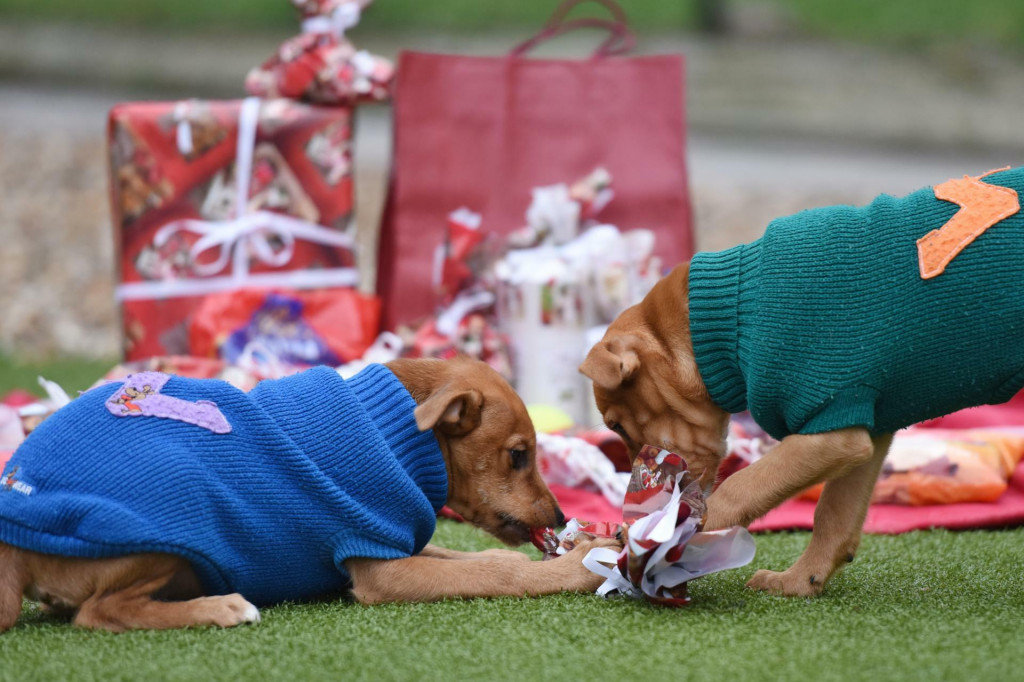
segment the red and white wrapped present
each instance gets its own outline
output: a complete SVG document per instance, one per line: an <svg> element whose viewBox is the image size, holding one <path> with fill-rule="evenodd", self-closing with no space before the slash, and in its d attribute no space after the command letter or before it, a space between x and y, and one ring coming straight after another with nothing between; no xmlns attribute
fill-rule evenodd
<svg viewBox="0 0 1024 682"><path fill-rule="evenodd" d="M262 97L286 97L314 103L351 105L356 103L388 100L390 96L390 85L394 75L394 67L389 60L358 49L346 38L346 32L358 23L362 12L372 0L290 0L302 16L301 33L283 43L265 63L251 70L244 85L249 94Z"/></svg>
<svg viewBox="0 0 1024 682"><path fill-rule="evenodd" d="M248 99L243 101L199 101L127 103L113 107L109 120L111 202L120 269L117 296L122 305L126 359L131 360L160 355L189 354L189 322L207 295L246 289L293 292L300 299L305 291L352 287L358 283L352 216L351 137L351 108L313 106L292 101ZM367 333L366 346L376 337L375 322Z"/></svg>

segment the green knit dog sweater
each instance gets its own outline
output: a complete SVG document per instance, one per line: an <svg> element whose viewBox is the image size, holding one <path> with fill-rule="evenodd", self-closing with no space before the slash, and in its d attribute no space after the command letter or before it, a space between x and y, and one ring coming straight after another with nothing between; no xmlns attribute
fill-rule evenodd
<svg viewBox="0 0 1024 682"><path fill-rule="evenodd" d="M698 253L692 260L689 278L690 326L698 368L714 402L732 414L748 408L757 422L774 438L860 426L881 434L973 405L1005 402L1024 386L1024 213L1016 209L1016 193L1024 189L1024 167L984 176L952 181L899 198L882 195L865 207L838 206L809 210L771 222L761 240L715 253ZM975 192L964 205L936 197L953 185Z"/></svg>

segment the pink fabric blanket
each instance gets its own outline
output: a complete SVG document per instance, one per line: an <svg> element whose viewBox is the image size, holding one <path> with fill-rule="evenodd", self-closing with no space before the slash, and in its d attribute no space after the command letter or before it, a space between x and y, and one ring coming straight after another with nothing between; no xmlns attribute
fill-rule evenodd
<svg viewBox="0 0 1024 682"><path fill-rule="evenodd" d="M1024 524L1024 461L1017 468L1006 491L997 501L989 503L966 503L917 507L876 504L869 508L864 528L867 533L894 534L915 530L934 528L964 529L997 527ZM919 426L949 429L963 429L993 427L1024 427L1024 392L1007 403L973 408L925 423ZM550 486L567 518L575 517L591 521L621 521L621 510L609 504L600 494L561 486ZM815 503L810 501L790 500L750 525L750 531L812 530Z"/></svg>
<svg viewBox="0 0 1024 682"><path fill-rule="evenodd" d="M864 528L867 533L896 534L913 530L935 528L964 529L1006 526L1024 523L1024 462L1017 469L1006 492L994 503L970 503L916 507L893 505L872 505L869 509ZM553 484L552 489L566 517L592 521L621 521L621 509L610 505L601 494ZM750 531L809 530L813 528L814 502L790 500L751 524Z"/></svg>

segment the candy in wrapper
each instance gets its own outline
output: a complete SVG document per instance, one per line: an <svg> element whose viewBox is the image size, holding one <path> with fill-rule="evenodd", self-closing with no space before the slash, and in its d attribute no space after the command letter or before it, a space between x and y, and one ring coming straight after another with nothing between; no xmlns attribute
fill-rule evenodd
<svg viewBox="0 0 1024 682"><path fill-rule="evenodd" d="M204 357L217 357L245 367L272 364L304 368L320 364L337 365L360 358L374 341L379 322L379 300L352 289L328 289L313 291L267 290L248 290L213 294L204 299L189 324L189 344L194 354Z"/></svg>
<svg viewBox="0 0 1024 682"><path fill-rule="evenodd" d="M738 527L723 531L700 532L706 508L699 484L691 480L684 461L678 454L644 445L637 456L623 505L623 550L618 553L606 548L592 549L584 560L585 567L607 578L597 591L600 595L622 594L667 606L688 605L687 582L703 575L745 565L754 558L754 541L746 530Z"/></svg>
<svg viewBox="0 0 1024 682"><path fill-rule="evenodd" d="M291 0L302 14L302 33L282 44L271 58L259 67L251 70L246 79L245 88L252 95L262 97L284 97L322 104L351 104L367 101L382 101L388 99L394 68L390 61L355 48L345 37L345 31L355 26L370 0Z"/></svg>

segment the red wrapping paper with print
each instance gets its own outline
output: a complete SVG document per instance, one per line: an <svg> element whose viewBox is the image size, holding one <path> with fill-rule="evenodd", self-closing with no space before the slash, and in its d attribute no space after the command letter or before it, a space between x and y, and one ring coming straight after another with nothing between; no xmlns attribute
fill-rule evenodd
<svg viewBox="0 0 1024 682"><path fill-rule="evenodd" d="M337 366L360 358L376 337L379 325L379 300L351 289L333 289L313 291L252 290L207 295L189 325L189 340L192 353L197 356L223 358L226 362L250 364L252 354L261 354L295 367L325 364Z"/></svg>
<svg viewBox="0 0 1024 682"><path fill-rule="evenodd" d="M387 100L394 71L391 61L356 48L345 36L345 32L357 25L362 11L372 0L290 0L302 16L301 33L282 44L269 59L260 66L251 70L244 85L249 94L261 97L284 97L322 104L349 104Z"/></svg>
<svg viewBox="0 0 1024 682"><path fill-rule="evenodd" d="M189 353L188 322L206 295L254 286L312 289L355 285L357 278L352 229L353 189L351 173L351 110L343 107L318 107L287 101L191 101L130 103L114 106L109 117L111 204L121 281L116 292L122 303L126 360ZM235 176L239 150L239 125L243 109L255 111L245 136L253 136L249 157L248 191L243 202ZM249 225L238 224L242 213Z"/></svg>

